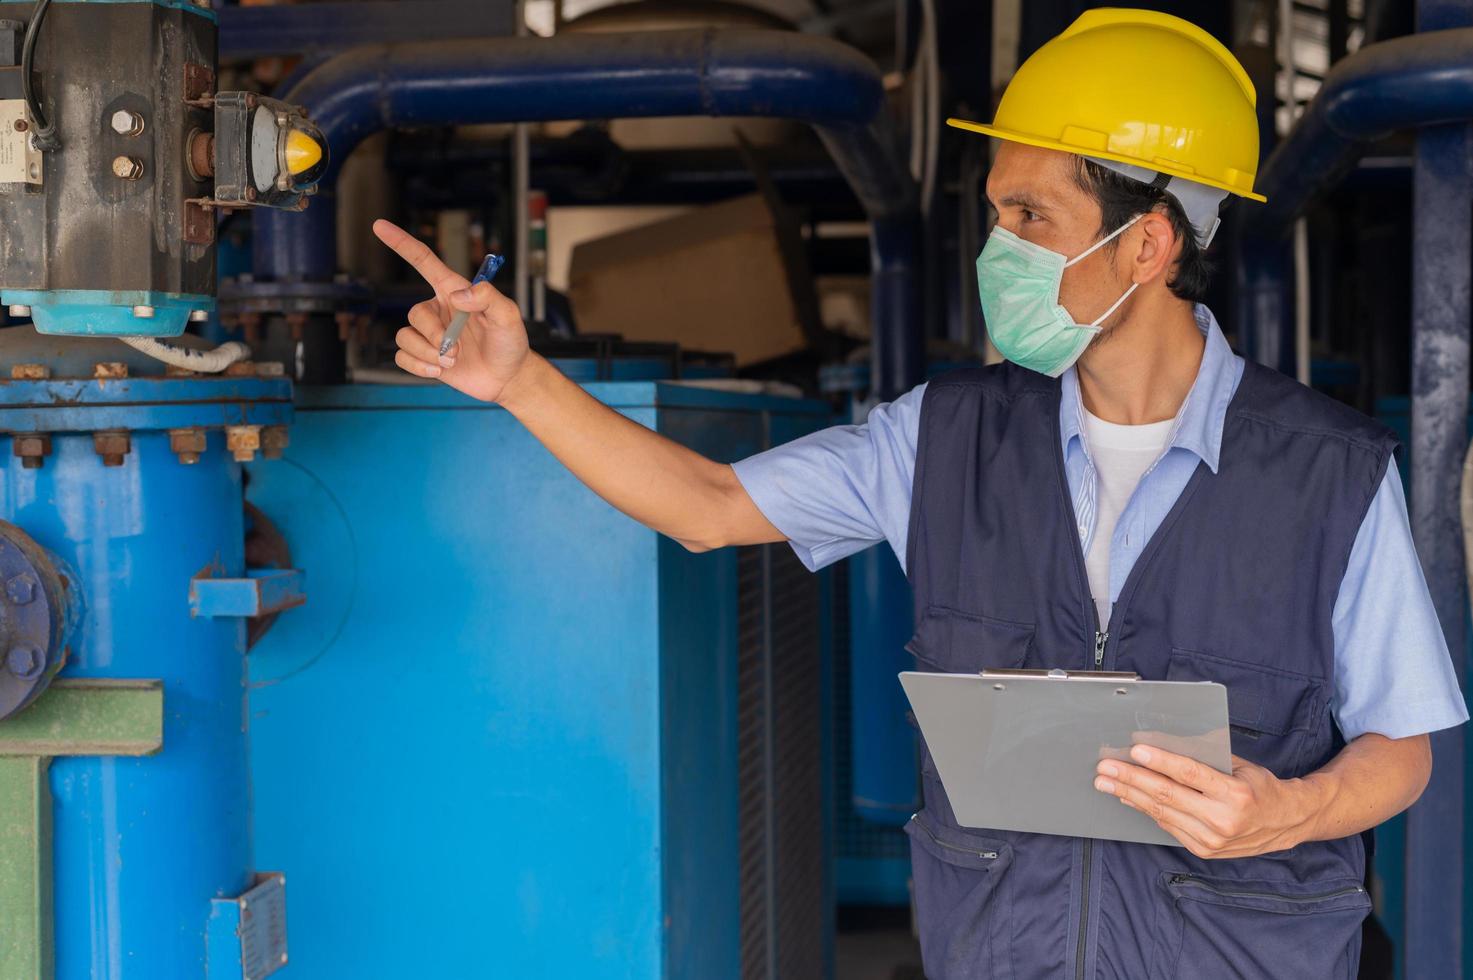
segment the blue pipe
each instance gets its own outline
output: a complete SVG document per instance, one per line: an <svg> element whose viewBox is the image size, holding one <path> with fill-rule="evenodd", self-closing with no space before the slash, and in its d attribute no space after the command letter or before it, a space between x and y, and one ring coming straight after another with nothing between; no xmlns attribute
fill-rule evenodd
<svg viewBox="0 0 1473 980"><path fill-rule="evenodd" d="M1473 28L1456 28L1412 35L1371 45L1337 63L1292 131L1282 140L1261 169L1256 189L1268 198L1267 204L1250 209L1249 230L1260 235L1282 232L1317 197L1337 185L1373 142L1396 131L1473 119Z"/></svg>
<svg viewBox="0 0 1473 980"><path fill-rule="evenodd" d="M885 110L881 77L874 64L857 51L829 39L779 31L706 29L655 32L415 43L355 48L324 63L282 97L307 108L326 137L334 162L311 209L299 215L262 210L255 214L254 270L258 279L326 281L336 270L334 186L342 162L366 136L387 128L481 123L675 116L770 117L811 123L858 197L874 227L872 245L875 394L890 398L921 381L920 282L914 260L919 243L918 191L900 156Z"/></svg>

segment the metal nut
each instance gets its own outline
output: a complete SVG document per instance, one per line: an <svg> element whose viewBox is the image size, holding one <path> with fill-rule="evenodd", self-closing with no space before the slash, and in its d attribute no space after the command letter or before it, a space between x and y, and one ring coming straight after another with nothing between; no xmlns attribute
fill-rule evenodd
<svg viewBox="0 0 1473 980"><path fill-rule="evenodd" d="M227 447L236 461L244 463L253 461L257 452L261 447L261 426L232 426L226 428Z"/></svg>
<svg viewBox="0 0 1473 980"><path fill-rule="evenodd" d="M31 434L19 434L13 437L13 454L22 460L22 467L26 469L35 469L43 466L44 458L51 453L51 438L49 434L43 433L33 433Z"/></svg>
<svg viewBox="0 0 1473 980"><path fill-rule="evenodd" d="M34 578L27 574L20 574L6 582L6 594L10 601L19 605L29 604L34 598L36 583Z"/></svg>
<svg viewBox="0 0 1473 980"><path fill-rule="evenodd" d="M10 374L13 380L45 380L50 378L51 372L49 366L42 364L25 363L12 365Z"/></svg>
<svg viewBox="0 0 1473 980"><path fill-rule="evenodd" d="M31 306L20 304L13 304L8 306L8 315L13 318L29 318L31 315Z"/></svg>
<svg viewBox="0 0 1473 980"><path fill-rule="evenodd" d="M207 439L205 430L196 428L169 429L170 447L182 465L195 465L207 448Z"/></svg>
<svg viewBox="0 0 1473 980"><path fill-rule="evenodd" d="M118 178L131 181L140 179L144 173L144 166L142 161L138 158L125 155L118 155L112 162L112 172Z"/></svg>
<svg viewBox="0 0 1473 980"><path fill-rule="evenodd" d="M208 310L201 309L190 311L189 318L190 322L200 323L207 322L210 314Z"/></svg>
<svg viewBox="0 0 1473 980"><path fill-rule="evenodd" d="M153 318L155 314L155 307L146 305L139 305L132 308L132 315L136 318Z"/></svg>
<svg viewBox="0 0 1473 980"><path fill-rule="evenodd" d="M285 377L285 365L281 362L255 362L256 374L259 377Z"/></svg>
<svg viewBox="0 0 1473 980"><path fill-rule="evenodd" d="M285 426L271 426L263 429L261 435L261 449L264 459L278 459L282 458L284 451L289 445L289 432Z"/></svg>
<svg viewBox="0 0 1473 980"><path fill-rule="evenodd" d="M6 659L6 664L11 673L23 680L29 680L41 673L45 666L45 659L40 650L30 646L18 646L9 650Z"/></svg>
<svg viewBox="0 0 1473 980"><path fill-rule="evenodd" d="M102 457L104 467L120 467L131 450L131 440L128 431L94 432L94 448L98 455Z"/></svg>
<svg viewBox="0 0 1473 980"><path fill-rule="evenodd" d="M125 362L99 362L94 365L94 379L126 379L128 375L128 368Z"/></svg>
<svg viewBox="0 0 1473 980"><path fill-rule="evenodd" d="M224 372L225 375L231 377L254 377L256 374L256 364L252 361L246 360L235 362L227 366Z"/></svg>
<svg viewBox="0 0 1473 980"><path fill-rule="evenodd" d="M123 136L135 136L143 132L145 124L144 118L141 114L124 109L120 109L111 116L111 126L114 132Z"/></svg>

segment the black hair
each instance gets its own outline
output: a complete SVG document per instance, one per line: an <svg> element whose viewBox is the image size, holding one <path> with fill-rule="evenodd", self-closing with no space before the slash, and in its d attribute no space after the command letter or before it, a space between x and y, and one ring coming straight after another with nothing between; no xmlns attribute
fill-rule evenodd
<svg viewBox="0 0 1473 980"><path fill-rule="evenodd" d="M1101 210L1100 236L1108 234L1138 215L1160 210L1170 222L1181 247L1175 268L1167 283L1173 294L1182 299L1200 303L1205 298L1212 267L1179 201L1162 188L1128 177L1079 156L1075 176L1076 184L1096 200ZM1109 242L1108 249L1113 250L1118 244L1118 238Z"/></svg>

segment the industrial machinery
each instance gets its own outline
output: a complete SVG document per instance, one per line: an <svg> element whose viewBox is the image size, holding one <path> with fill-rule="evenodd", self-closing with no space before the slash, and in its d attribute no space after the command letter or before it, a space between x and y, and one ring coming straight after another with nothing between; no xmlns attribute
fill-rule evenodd
<svg viewBox="0 0 1473 980"><path fill-rule="evenodd" d="M191 319L202 322L215 307L215 228L218 209L257 208L303 209L329 160L322 139L302 109L251 92L216 91L216 22L208 1L112 2L3 0L0 4L0 205L7 218L0 226L0 300L16 318L31 317L40 333L177 337Z"/></svg>

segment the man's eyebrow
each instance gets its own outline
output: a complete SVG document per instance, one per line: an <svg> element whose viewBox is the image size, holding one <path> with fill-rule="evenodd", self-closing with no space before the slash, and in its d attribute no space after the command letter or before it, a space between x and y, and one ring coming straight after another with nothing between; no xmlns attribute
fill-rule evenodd
<svg viewBox="0 0 1473 980"><path fill-rule="evenodd" d="M994 206L999 207L1019 207L1030 211L1043 212L1049 210L1046 204L1022 192L1015 192L1003 196Z"/></svg>

